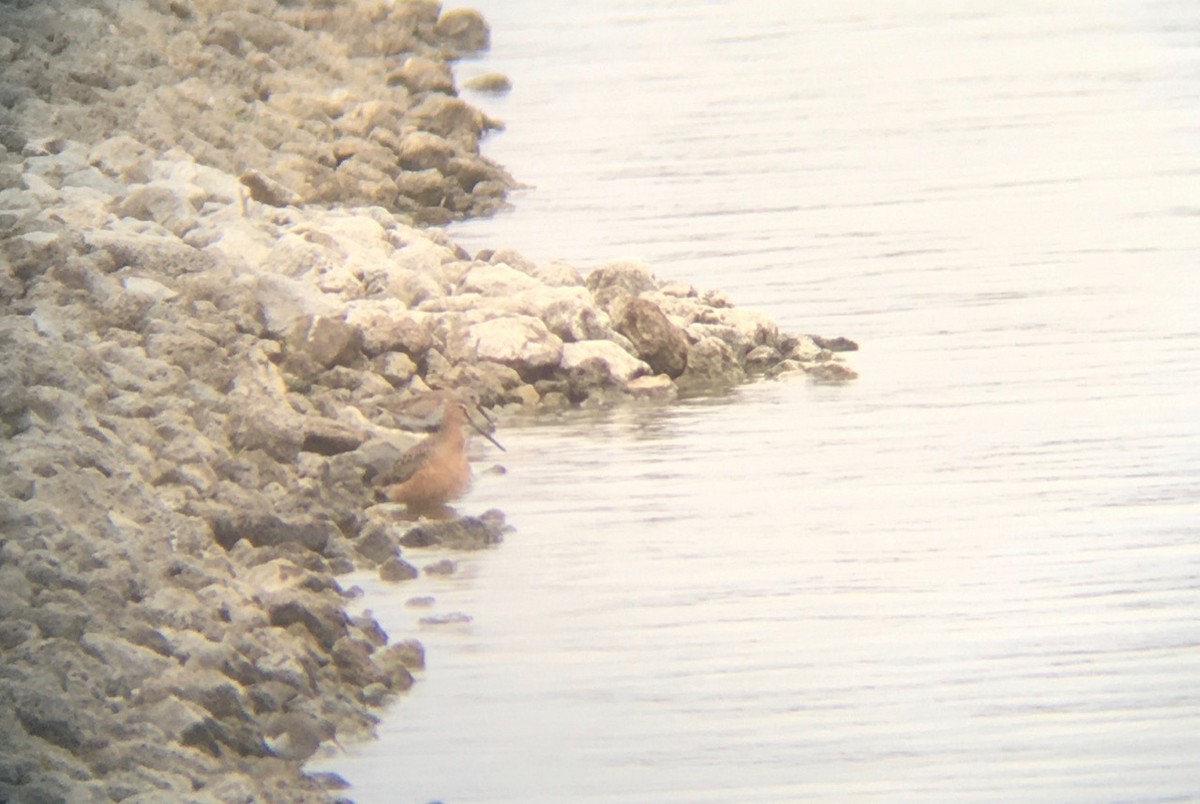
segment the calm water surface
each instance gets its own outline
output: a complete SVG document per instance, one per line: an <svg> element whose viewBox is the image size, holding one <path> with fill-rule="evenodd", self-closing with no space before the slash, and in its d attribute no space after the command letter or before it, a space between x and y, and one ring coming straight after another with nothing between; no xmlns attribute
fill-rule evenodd
<svg viewBox="0 0 1200 804"><path fill-rule="evenodd" d="M537 259L565 259L584 268L615 257L643 258L659 275L726 290L740 305L762 309L791 331L853 336L864 348L850 359L862 378L842 388L796 381L753 383L724 398L504 425L505 456L479 444L478 468L502 460L507 475L482 474L463 510L501 507L517 529L498 550L457 556L458 574L389 586L364 580L368 604L396 636L416 635L427 644L430 668L380 725L379 740L317 764L343 772L365 802L692 802L830 800L1180 801L1200 799L1200 27L1200 6L1190 2L1016 2L960 14L930 0L836 4L665 0L549 4L520 0L480 0L495 40L489 58L459 65L459 78L500 69L516 83L507 98L470 98L509 124L486 151L535 188L517 195L515 213L459 226L453 234L471 248L511 246ZM419 617L468 613L468 624L420 626ZM431 610L404 606L415 595L433 595ZM407 552L422 567L442 554Z"/></svg>

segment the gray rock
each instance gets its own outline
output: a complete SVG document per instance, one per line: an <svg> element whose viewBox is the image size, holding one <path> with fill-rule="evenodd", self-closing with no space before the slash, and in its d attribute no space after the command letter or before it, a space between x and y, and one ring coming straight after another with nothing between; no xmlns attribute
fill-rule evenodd
<svg viewBox="0 0 1200 804"><path fill-rule="evenodd" d="M397 556L393 555L385 560L380 567L379 572L380 579L387 582L396 582L414 579L419 575L418 570L412 565Z"/></svg>
<svg viewBox="0 0 1200 804"><path fill-rule="evenodd" d="M397 661L409 669L420 670L425 668L425 649L421 642L414 639L407 639L396 643L390 646L387 652L388 658L393 661Z"/></svg>
<svg viewBox="0 0 1200 804"><path fill-rule="evenodd" d="M613 304L658 288L658 281L648 267L641 263L626 261L615 261L599 266L591 271L585 279L586 286L592 294L598 306L607 311L611 316L616 314Z"/></svg>
<svg viewBox="0 0 1200 804"><path fill-rule="evenodd" d="M457 570L457 563L450 559L441 559L441 560L425 566L423 571L428 575L453 575Z"/></svg>
<svg viewBox="0 0 1200 804"><path fill-rule="evenodd" d="M7 698L16 719L28 734L71 752L79 751L95 739L94 716L90 710L74 706L61 695L60 691L30 687L11 688L7 690L0 688L0 696Z"/></svg>
<svg viewBox="0 0 1200 804"><path fill-rule="evenodd" d="M299 194L284 185L280 182L254 169L244 172L239 178L240 183L245 186L252 200L274 207L285 207L299 205L303 200Z"/></svg>
<svg viewBox="0 0 1200 804"><path fill-rule="evenodd" d="M362 335L360 329L339 318L319 315L315 316L302 316L294 321L286 338L286 342L290 350L310 358L322 368L350 365L362 355Z"/></svg>
<svg viewBox="0 0 1200 804"><path fill-rule="evenodd" d="M407 384L417 373L418 367L408 355L400 352L390 352L379 357L374 364L376 371L385 379L395 387L401 387Z"/></svg>
<svg viewBox="0 0 1200 804"><path fill-rule="evenodd" d="M266 547L293 544L316 553L322 553L340 533L334 523L314 518L284 519L269 511L233 510L222 507L212 507L208 518L216 541L228 551L241 539L257 547Z"/></svg>
<svg viewBox="0 0 1200 804"><path fill-rule="evenodd" d="M176 182L153 182L149 184L135 186L114 204L113 211L118 216L156 222L180 238L197 225L197 212L202 196L196 187Z"/></svg>
<svg viewBox="0 0 1200 804"><path fill-rule="evenodd" d="M782 359L779 350L767 344L762 344L750 350L745 357L744 363L748 371L764 371Z"/></svg>
<svg viewBox="0 0 1200 804"><path fill-rule="evenodd" d="M678 380L680 388L691 391L702 390L717 390L730 387L745 380L745 373L729 345L719 338L713 337L705 337L692 345L688 353L688 366Z"/></svg>
<svg viewBox="0 0 1200 804"><path fill-rule="evenodd" d="M128 134L121 134L96 143L88 152L88 162L106 174L124 182L137 183L148 181L152 158L148 148L144 144Z"/></svg>
<svg viewBox="0 0 1200 804"><path fill-rule="evenodd" d="M324 741L336 740L337 727L333 721L305 712L283 713L272 719L269 729L268 747L273 755L291 761L302 762L313 756Z"/></svg>
<svg viewBox="0 0 1200 804"><path fill-rule="evenodd" d="M454 79L448 64L419 56L411 56L405 60L400 69L388 76L387 80L388 84L402 84L410 93L437 92L454 94Z"/></svg>
<svg viewBox="0 0 1200 804"><path fill-rule="evenodd" d="M387 684L388 674L372 661L369 646L362 641L349 636L341 637L333 646L330 655L343 681L356 688L362 688L375 683Z"/></svg>
<svg viewBox="0 0 1200 804"><path fill-rule="evenodd" d="M338 640L347 635L348 616L340 607L315 595L292 591L277 593L271 596L268 605L268 613L269 623L273 626L283 628L295 625L301 626L312 635L323 650L328 652Z"/></svg>
<svg viewBox="0 0 1200 804"><path fill-rule="evenodd" d="M812 379L818 382L828 384L838 384L847 382L857 378L857 372L841 363L829 362L807 367L805 370Z"/></svg>
<svg viewBox="0 0 1200 804"><path fill-rule="evenodd" d="M502 519L498 522L482 517L463 517L450 521L425 523L410 529L399 540L400 544L407 547L425 547L439 545L450 549L467 550L482 549L500 543L503 539L504 526Z"/></svg>
<svg viewBox="0 0 1200 804"><path fill-rule="evenodd" d="M838 352L857 351L859 347L857 343L847 338L843 337L826 338L821 336L812 335L808 336L819 348L833 352Z"/></svg>

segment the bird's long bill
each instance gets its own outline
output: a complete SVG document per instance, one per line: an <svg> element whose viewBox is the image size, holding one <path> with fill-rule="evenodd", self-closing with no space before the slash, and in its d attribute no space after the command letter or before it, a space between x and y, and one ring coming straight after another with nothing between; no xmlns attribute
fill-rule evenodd
<svg viewBox="0 0 1200 804"><path fill-rule="evenodd" d="M488 432L479 425L468 415L467 418L468 423L478 432L502 451L506 452L506 448L502 445ZM480 411L488 422L492 424L492 420L480 408Z"/></svg>

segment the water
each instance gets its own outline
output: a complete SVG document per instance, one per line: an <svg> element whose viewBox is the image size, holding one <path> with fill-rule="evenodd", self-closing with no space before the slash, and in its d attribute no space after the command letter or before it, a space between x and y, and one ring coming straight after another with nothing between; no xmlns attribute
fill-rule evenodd
<svg viewBox="0 0 1200 804"><path fill-rule="evenodd" d="M561 4L490 0L476 4L493 23L493 53L459 67L459 77L498 68L515 80L511 96L472 98L510 126L486 150L536 189L516 195L517 212L460 226L453 234L471 248L511 246L537 259L562 258L584 267L621 256L645 259L659 275L722 289L793 331L855 337L864 347L850 359L862 378L844 387L764 381L721 398L504 425L505 455L479 444L478 467L502 461L506 476L482 475L463 509L502 508L517 528L499 550L457 556L459 573L392 587L364 580L370 606L396 636L419 635L429 650L429 669L383 721L379 740L320 764L347 775L359 802L926 800L1168 801L1200 799L1200 230L1200 8L1191 3L1007 3L1002 9L952 14L934 1L742 4L681 0ZM422 615L469 613L468 624L420 626ZM422 593L437 598L432 610L403 605ZM408 552L422 566L442 555Z"/></svg>

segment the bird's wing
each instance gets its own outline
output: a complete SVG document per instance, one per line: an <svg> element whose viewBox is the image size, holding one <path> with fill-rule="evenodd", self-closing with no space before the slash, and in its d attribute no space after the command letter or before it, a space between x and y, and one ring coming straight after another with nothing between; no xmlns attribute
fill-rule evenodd
<svg viewBox="0 0 1200 804"><path fill-rule="evenodd" d="M432 449L432 443L429 439L418 443L403 453L391 468L375 477L372 482L379 486L396 484L405 482L414 474L418 467L424 463Z"/></svg>

